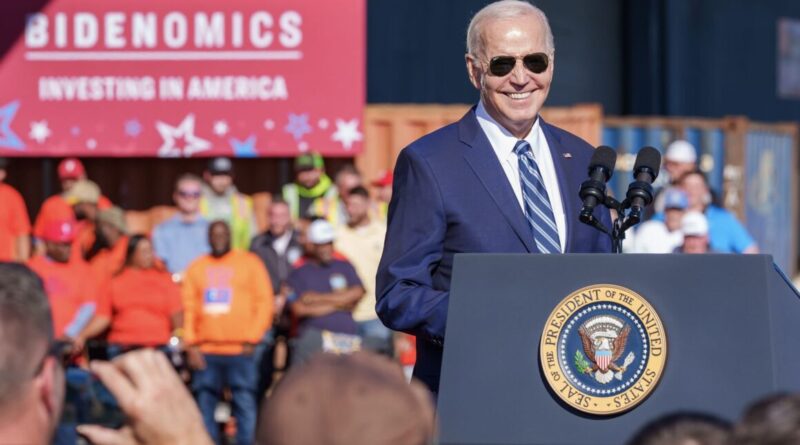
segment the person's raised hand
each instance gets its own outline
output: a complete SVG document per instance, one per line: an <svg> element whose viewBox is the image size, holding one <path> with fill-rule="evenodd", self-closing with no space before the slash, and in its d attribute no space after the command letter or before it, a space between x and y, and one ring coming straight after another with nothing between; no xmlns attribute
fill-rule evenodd
<svg viewBox="0 0 800 445"><path fill-rule="evenodd" d="M208 445L212 443L207 433L200 413L192 397L162 352L146 349L123 354L110 362L95 361L91 363L91 369L114 396L127 419L127 425L118 431L94 425L80 425L77 431L96 445L121 445L125 444L148 445L172 444L179 445Z"/></svg>

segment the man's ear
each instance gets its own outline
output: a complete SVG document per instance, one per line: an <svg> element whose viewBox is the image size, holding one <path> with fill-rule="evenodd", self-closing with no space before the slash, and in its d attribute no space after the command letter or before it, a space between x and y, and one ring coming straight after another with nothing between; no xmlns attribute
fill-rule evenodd
<svg viewBox="0 0 800 445"><path fill-rule="evenodd" d="M481 90L481 82L480 80L483 73L477 61L473 56L469 54L465 54L465 60L469 78L471 83L476 89Z"/></svg>
<svg viewBox="0 0 800 445"><path fill-rule="evenodd" d="M50 418L57 422L61 414L61 409L63 404L65 377L58 369L59 366L54 358L48 356L45 360L41 371L34 381L35 389L39 402Z"/></svg>

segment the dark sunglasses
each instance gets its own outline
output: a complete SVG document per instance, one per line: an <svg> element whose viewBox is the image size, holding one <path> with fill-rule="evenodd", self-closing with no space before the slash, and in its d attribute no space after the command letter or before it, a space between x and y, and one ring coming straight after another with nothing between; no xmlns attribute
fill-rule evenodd
<svg viewBox="0 0 800 445"><path fill-rule="evenodd" d="M178 193L179 196L185 198L198 198L201 196L201 192L198 191L192 192L183 191L179 190Z"/></svg>
<svg viewBox="0 0 800 445"><path fill-rule="evenodd" d="M489 70L492 75L500 77L505 76L511 72L515 68L518 58L513 56L496 56L491 59L489 65ZM540 74L547 70L549 63L549 57L543 53L533 53L522 57L523 64L525 68L535 74Z"/></svg>

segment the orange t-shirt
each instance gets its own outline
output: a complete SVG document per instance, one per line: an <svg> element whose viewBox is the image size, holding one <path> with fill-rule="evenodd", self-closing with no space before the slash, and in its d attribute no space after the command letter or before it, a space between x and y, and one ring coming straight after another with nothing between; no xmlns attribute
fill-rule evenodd
<svg viewBox="0 0 800 445"><path fill-rule="evenodd" d="M101 292L97 314L111 319L108 337L109 344L157 346L167 344L171 336L172 329L171 316L181 310L180 288L172 282L170 274L153 269L138 269L128 267L109 281Z"/></svg>
<svg viewBox="0 0 800 445"><path fill-rule="evenodd" d="M16 240L21 236L29 234L31 229L30 222L23 198L15 189L4 183L0 183L0 261L11 261L16 259Z"/></svg>
<svg viewBox="0 0 800 445"><path fill-rule="evenodd" d="M97 291L88 266L84 263L58 263L42 255L33 257L27 265L42 278L50 304L53 320L55 337L60 338L64 336L65 330L73 321L79 310L84 304L97 304Z"/></svg>
<svg viewBox="0 0 800 445"><path fill-rule="evenodd" d="M113 247L104 249L98 252L90 261L90 266L94 275L99 283L104 283L121 270L124 264L128 246L128 236L122 236Z"/></svg>
<svg viewBox="0 0 800 445"><path fill-rule="evenodd" d="M271 282L266 270L260 259L252 253L237 250L233 250L219 259L209 255L204 255L193 262L186 271L182 289L182 298L184 310L184 339L187 344L200 344L201 350L206 353L233 355L242 353L242 343L255 343L260 342L266 330L271 326L273 315L273 294Z"/></svg>

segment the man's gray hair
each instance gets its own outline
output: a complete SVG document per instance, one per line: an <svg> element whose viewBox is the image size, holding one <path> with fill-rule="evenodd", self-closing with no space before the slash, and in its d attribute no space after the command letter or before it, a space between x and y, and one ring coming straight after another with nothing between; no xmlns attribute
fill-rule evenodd
<svg viewBox="0 0 800 445"><path fill-rule="evenodd" d="M486 6L474 15L470 22L467 33L467 53L476 57L481 55L484 49L485 42L483 40L483 28L486 22L494 20L510 19L528 15L532 15L538 17L542 23L545 31L546 47L548 54L552 57L555 51L553 35L547 18L543 11L526 1L518 0L502 0L490 4Z"/></svg>
<svg viewBox="0 0 800 445"><path fill-rule="evenodd" d="M22 387L27 380L33 377L36 361L43 357L53 338L53 329L50 306L41 280L33 271L21 264L0 262L0 408L16 400L16 390Z"/></svg>

